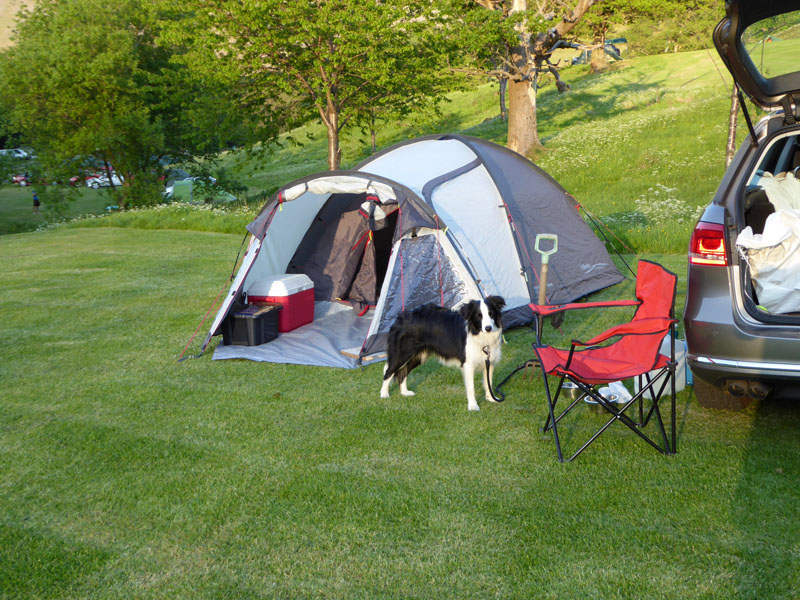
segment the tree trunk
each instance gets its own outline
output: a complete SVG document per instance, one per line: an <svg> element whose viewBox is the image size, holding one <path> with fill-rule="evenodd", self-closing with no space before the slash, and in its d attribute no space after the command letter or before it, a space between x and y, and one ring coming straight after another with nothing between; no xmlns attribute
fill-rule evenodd
<svg viewBox="0 0 800 600"><path fill-rule="evenodd" d="M339 127L338 112L333 108L329 108L326 121L328 140L328 167L330 171L339 169L341 157L341 153L339 137Z"/></svg>
<svg viewBox="0 0 800 600"><path fill-rule="evenodd" d="M103 163L106 175L109 181L109 184L112 189L112 191L116 191L116 187L113 181L112 169L109 163L106 159L103 159Z"/></svg>
<svg viewBox="0 0 800 600"><path fill-rule="evenodd" d="M572 10L568 10L556 25L545 33L540 33L534 41L527 32L524 20L517 25L518 37L521 46L511 50L509 58L525 79L521 81L509 78L507 91L508 101L508 124L507 147L525 156L542 147L538 134L536 91L528 77L533 75L532 68L536 60L540 60L549 54L554 44L572 30L596 0L573 0L577 3ZM509 16L528 10L528 0L512 0L512 5ZM475 0L480 4L494 9L495 3L488 0Z"/></svg>
<svg viewBox="0 0 800 600"><path fill-rule="evenodd" d="M595 73L605 70L608 66L608 60L605 49L606 36L607 30L609 26L606 18L601 15L601 22L594 30L594 34L593 45L596 47L591 51L590 62L591 71Z"/></svg>
<svg viewBox="0 0 800 600"><path fill-rule="evenodd" d="M594 44L596 47L591 51L590 62L590 66L593 73L598 73L604 71L608 66L608 61L605 49L605 35L595 37Z"/></svg>
<svg viewBox="0 0 800 600"><path fill-rule="evenodd" d="M103 165L105 174L108 179L112 195L116 200L117 205L124 210L127 210L129 204L127 194L123 194L114 183L113 178L113 173L112 168L107 159L103 158ZM125 178L125 183L129 185L129 178Z"/></svg>
<svg viewBox="0 0 800 600"><path fill-rule="evenodd" d="M525 156L542 147L538 134L536 107L536 96L530 80L516 81L510 80L508 84L508 97L509 101L507 147Z"/></svg>
<svg viewBox="0 0 800 600"><path fill-rule="evenodd" d="M501 120L505 121L507 120L506 99L506 94L508 79L502 76L499 81L499 103Z"/></svg>
<svg viewBox="0 0 800 600"><path fill-rule="evenodd" d="M732 89L731 98L731 105L729 117L729 122L728 135L726 147L726 160L725 164L726 168L731 164L736 151L736 137L739 103L736 84L734 84Z"/></svg>

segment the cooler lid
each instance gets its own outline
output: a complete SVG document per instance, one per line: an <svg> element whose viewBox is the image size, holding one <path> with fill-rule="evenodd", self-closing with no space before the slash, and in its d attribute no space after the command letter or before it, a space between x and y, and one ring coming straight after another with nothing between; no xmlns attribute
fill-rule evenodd
<svg viewBox="0 0 800 600"><path fill-rule="evenodd" d="M282 274L252 282L247 291L248 296L281 297L289 296L299 292L311 289L314 287L313 281L305 274Z"/></svg>

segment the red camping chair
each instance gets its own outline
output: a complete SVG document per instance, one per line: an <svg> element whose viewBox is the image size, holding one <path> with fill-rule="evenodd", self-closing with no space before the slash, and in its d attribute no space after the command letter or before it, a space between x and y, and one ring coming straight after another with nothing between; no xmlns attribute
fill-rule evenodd
<svg viewBox="0 0 800 600"><path fill-rule="evenodd" d="M595 402L611 415L610 419L582 446L567 461L573 460L615 422L621 422L662 454L674 454L676 450L675 357L675 329L674 306L677 276L655 263L640 259L636 283L636 300L624 300L567 304L555 306L530 304L538 323L534 348L542 370L549 412L543 431L552 430L559 460L564 463L557 427L561 420L585 399ZM614 327L587 341L572 340L569 350L555 348L541 343L541 318L568 310L639 305L631 321ZM596 385L639 377L639 391L623 405L616 406L596 391ZM566 381L571 381L581 392L560 415L555 416L555 407ZM668 384L671 397L671 444L667 437L659 405ZM642 431L654 415L661 438L660 444ZM669 332L672 340L669 358L659 353L662 341ZM551 396L548 375L560 378L555 394ZM635 421L626 412L633 405L639 405L639 419ZM645 399L650 406L644 415Z"/></svg>

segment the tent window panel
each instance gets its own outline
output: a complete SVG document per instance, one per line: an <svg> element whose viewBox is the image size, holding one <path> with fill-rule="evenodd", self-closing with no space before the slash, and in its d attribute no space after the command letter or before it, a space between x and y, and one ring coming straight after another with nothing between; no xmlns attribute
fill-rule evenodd
<svg viewBox="0 0 800 600"><path fill-rule="evenodd" d="M293 253L302 245L305 233L314 221L320 210L326 203L327 197L309 194L294 202L284 204L281 210L277 211L262 243L263 247L248 279L248 283L257 280L286 272Z"/></svg>
<svg viewBox="0 0 800 600"><path fill-rule="evenodd" d="M468 288L437 241L436 234L403 239L400 243L400 256L395 260L393 269L389 276L386 299L377 333L387 332L403 309L410 310L429 303L440 305L443 297L445 307L451 308L468 298Z"/></svg>
<svg viewBox="0 0 800 600"><path fill-rule="evenodd" d="M373 237L373 242L376 255L376 275L375 298L377 299L382 288L387 271L391 255L396 226L399 213L397 210L386 216L386 226L375 231Z"/></svg>
<svg viewBox="0 0 800 600"><path fill-rule="evenodd" d="M511 229L502 201L495 186L484 167L480 167L443 184L434 190L432 196L433 205L443 222L448 224L450 232L455 236L471 263L487 294L498 294L504 297L510 307L530 303L530 293L522 273L521 265Z"/></svg>

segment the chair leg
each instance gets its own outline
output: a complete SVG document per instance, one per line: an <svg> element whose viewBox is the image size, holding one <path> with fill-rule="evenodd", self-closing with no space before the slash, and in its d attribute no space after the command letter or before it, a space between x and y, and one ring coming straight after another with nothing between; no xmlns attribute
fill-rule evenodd
<svg viewBox="0 0 800 600"><path fill-rule="evenodd" d="M672 341L673 347L673 360L669 363L671 379L671 439L671 454L677 454L676 424L676 379L677 363L674 359L674 344L675 336L673 331Z"/></svg>
<svg viewBox="0 0 800 600"><path fill-rule="evenodd" d="M640 424L644 426L648 423L651 416L655 413L666 453L672 455L676 454L677 450L676 427L677 418L676 411L676 377L675 377L677 362L672 361L668 363L666 368L661 372L651 381L647 375L648 387L651 387L650 394L653 399L653 404L647 415ZM658 404L663 398L668 384L669 386L670 405L669 409L670 429L670 436L668 438L661 413ZM657 392L655 390L655 384L663 372L667 373Z"/></svg>
<svg viewBox="0 0 800 600"><path fill-rule="evenodd" d="M639 417L638 426L644 426L643 401L641 395L638 402L638 411ZM643 377L647 377L648 384L649 382L649 375L645 374L646 375L638 375L638 387L640 390L644 387L643 382Z"/></svg>
<svg viewBox="0 0 800 600"><path fill-rule="evenodd" d="M662 441L665 450L664 454L673 454L670 445L664 425L660 410L658 407L658 403L661 398L660 396L657 400L653 400L653 407L658 425L658 427L662 437Z"/></svg>
<svg viewBox="0 0 800 600"><path fill-rule="evenodd" d="M620 409L613 406L597 392L587 386L586 392L607 411L611 414L611 418L599 429L573 454L561 462L570 462L579 455L616 421L621 422L643 440L660 453L667 455L674 453L668 439L658 404L663 394L654 395L653 405L644 421L649 421L651 416L655 414L658 429L662 439L662 445L657 444L653 439L641 431L641 425L624 413L635 404L640 404L644 396L659 379L659 375L643 388ZM565 410L556 420L557 421L569 411ZM662 391L666 384L665 380L662 385Z"/></svg>
<svg viewBox="0 0 800 600"><path fill-rule="evenodd" d="M553 396L551 404L554 410L560 396L561 391L563 384L564 379L565 378L561 377L559 384L556 390L555 396ZM549 411L545 422L543 426L540 430L541 432L545 432L549 431L551 422L555 423L557 419L551 417ZM547 375L543 373L543 375L545 382L545 387L549 397L550 395L549 386L547 378Z"/></svg>
<svg viewBox="0 0 800 600"><path fill-rule="evenodd" d="M552 429L559 462L565 462L564 459L561 448L557 430L557 424L554 412L554 407L559 395L563 378L559 385L558 390L554 399L551 399L551 395L547 373L546 374L542 368L542 373L548 405L548 415L544 430L547 431L549 423Z"/></svg>
<svg viewBox="0 0 800 600"><path fill-rule="evenodd" d="M579 404L582 399L592 395L590 386L585 386L565 376L561 376L560 382L553 400L553 408L555 408L563 388L564 381L568 380L579 387L581 394L577 397L564 409L554 419L556 423L560 421ZM550 427L550 416L548 415L544 426L540 431L547 431Z"/></svg>
<svg viewBox="0 0 800 600"><path fill-rule="evenodd" d="M674 375L668 367L653 378L647 377L647 383L639 386L639 391L623 406L619 408L612 404L591 386L562 375L553 395L547 374L542 371L543 378L548 405L548 413L542 432L552 429L559 462L570 462L578 456L616 421L621 422L649 445L659 452L666 455L676 454L676 418L675 386ZM610 414L611 418L568 458L564 456L557 427L562 418L570 412L586 396L591 397ZM565 379L575 382L583 393L557 415L556 408ZM667 432L659 404L668 388L671 393L670 417L671 425L671 441ZM661 437L661 446L642 430L655 415L654 425ZM639 411L639 422L624 412L636 405ZM643 401L647 393L652 399L652 405L644 416Z"/></svg>

